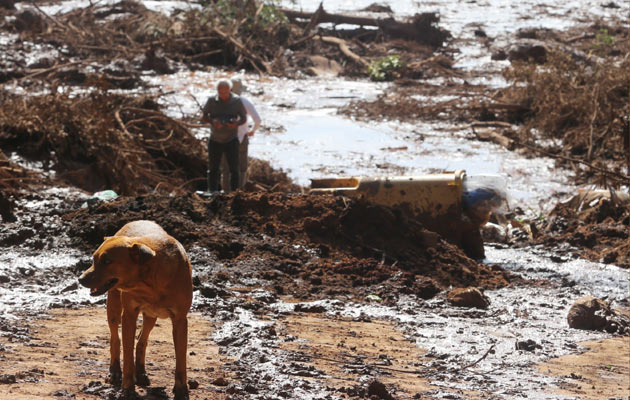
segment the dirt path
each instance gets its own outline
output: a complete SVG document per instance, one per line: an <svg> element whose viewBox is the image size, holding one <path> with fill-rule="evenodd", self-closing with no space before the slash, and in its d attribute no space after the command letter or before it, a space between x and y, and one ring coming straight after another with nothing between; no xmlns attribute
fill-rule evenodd
<svg viewBox="0 0 630 400"><path fill-rule="evenodd" d="M539 371L549 375L567 379L556 392L560 395L576 396L584 400L593 400L605 398L623 398L629 396L630 392L630 337L626 336L612 339L582 343L582 345L588 347L589 351L582 354L569 355L550 360L538 366Z"/></svg>
<svg viewBox="0 0 630 400"><path fill-rule="evenodd" d="M435 389L422 374L428 371L428 359L422 356L427 352L410 341L389 322L374 320L350 320L306 313L296 313L282 319L276 326L278 337L283 337L279 350L293 353L293 358L307 367L296 373L304 378L306 383L335 387L346 398L359 398L375 394L381 398L411 399ZM108 359L108 335L103 308L72 310L54 310L48 318L32 321L31 332L34 336L29 342L13 342L9 336L0 337L0 357L3 367L0 377L0 399L34 399L57 398L92 399L115 398L116 393L105 381ZM561 357L537 366L538 371L564 380L558 395L578 396L584 400L626 396L630 391L629 365L630 359L630 337L619 337L602 341L583 343L591 349L586 353ZM238 384L239 376L224 367L234 360L220 354L219 347L210 338L214 328L208 320L199 314L191 314L189 318L189 380L197 383L199 387L191 391L191 399L226 399L233 384ZM174 363L170 327L168 321L159 321L151 336L147 354L147 371L152 382L148 389L136 389L141 398L147 400L170 398ZM483 399L484 393L468 391L459 394L468 399ZM379 375L366 386L357 384L357 377L369 377ZM389 393L385 387L398 389Z"/></svg>
<svg viewBox="0 0 630 400"><path fill-rule="evenodd" d="M1 358L3 363L0 388L0 399L34 399L57 398L94 399L108 398L114 393L105 381L108 373L109 351L109 336L104 308L74 310L52 310L50 319L35 320L31 323L33 338L30 342L13 343L8 337L0 337ZM228 359L218 354L218 346L208 339L214 329L209 321L196 313L189 316L188 367L188 379L198 382L199 387L193 391L192 399L224 399L225 395L219 392L222 388L211 383L224 374L220 367ZM151 380L150 390L136 389L143 399L160 399L172 397L174 358L170 325L168 321L160 320L152 332L147 352L147 372ZM8 383L13 376L17 383Z"/></svg>

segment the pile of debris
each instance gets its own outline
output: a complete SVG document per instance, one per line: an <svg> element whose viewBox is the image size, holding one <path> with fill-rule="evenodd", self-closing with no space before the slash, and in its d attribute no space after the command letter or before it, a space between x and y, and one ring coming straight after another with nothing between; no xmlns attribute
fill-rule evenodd
<svg viewBox="0 0 630 400"><path fill-rule="evenodd" d="M43 57L27 66L22 65L18 57L0 60L3 72L0 76L0 83L9 81L58 80L67 84L96 85L129 89L138 85L139 72L150 70L162 74L173 73L181 63L191 70L205 69L209 65L256 71L262 74L287 75L298 73L314 73L312 67L322 58L338 65L342 73L367 75L369 63L389 54L388 50L394 47L403 55L405 63L412 65L426 59L450 37L449 33L438 27L439 17L434 13L418 14L409 21L396 21L388 13L362 17L326 13L322 8L310 14L279 9L269 3L252 0L240 1L209 2L203 6L177 10L169 16L148 10L140 1L125 0L112 4L96 3L61 14L49 15L34 3L20 11L2 10L7 17L0 29L20 35L17 43L32 42L48 47L56 56ZM336 24L351 24L352 29L336 29Z"/></svg>
<svg viewBox="0 0 630 400"><path fill-rule="evenodd" d="M205 198L192 194L176 196L152 195L129 197L119 197L115 200L91 204L86 208L67 210L62 216L67 235L75 240L75 245L92 252L105 236L111 235L127 222L140 219L154 220L180 241L192 255L193 268L202 276L205 267L224 264L223 273L236 283L245 278L258 280L270 290L279 294L289 294L299 298L326 298L342 294L363 300L369 293L392 301L405 293L428 299L449 286L478 286L484 288L495 288L507 286L515 278L502 269L475 262L459 249L423 227L417 220L410 219L393 209L364 201L339 197L241 191L234 193Z"/></svg>
<svg viewBox="0 0 630 400"><path fill-rule="evenodd" d="M205 148L183 124L164 115L160 110L155 99L144 97L134 98L100 92L88 95L74 96L59 93L25 98L10 95L4 102L0 114L0 147L5 152L15 152L25 159L40 161L44 171L54 170L55 177L63 182L90 192L106 189L112 189L119 193L129 195L154 191L167 193L195 189L195 183L204 182L207 160ZM13 171L12 175L15 184L28 184L33 174L22 177L19 167L11 165L2 169L6 173Z"/></svg>

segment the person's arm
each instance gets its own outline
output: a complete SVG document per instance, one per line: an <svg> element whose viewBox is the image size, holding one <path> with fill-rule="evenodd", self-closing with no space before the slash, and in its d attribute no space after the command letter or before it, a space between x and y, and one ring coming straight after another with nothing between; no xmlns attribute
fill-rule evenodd
<svg viewBox="0 0 630 400"><path fill-rule="evenodd" d="M242 97L242 101L244 105L248 115L252 117L254 124L254 125L250 132L248 132L248 135L251 136L255 133L260 126L261 124L261 118L257 111L253 105L248 99Z"/></svg>
<svg viewBox="0 0 630 400"><path fill-rule="evenodd" d="M211 123L214 128L220 129L222 125L221 122L217 121L218 120L213 120L212 105L212 98L209 98L204 106L202 110L202 122Z"/></svg>
<svg viewBox="0 0 630 400"><path fill-rule="evenodd" d="M238 126L245 124L247 121L247 112L244 104L243 99L238 99L241 100L237 103L239 103L238 112L239 120L237 123Z"/></svg>

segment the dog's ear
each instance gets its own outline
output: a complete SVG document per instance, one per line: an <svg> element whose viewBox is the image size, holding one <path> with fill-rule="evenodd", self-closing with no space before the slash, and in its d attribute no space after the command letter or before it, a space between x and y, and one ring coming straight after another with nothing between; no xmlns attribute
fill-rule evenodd
<svg viewBox="0 0 630 400"><path fill-rule="evenodd" d="M139 243L134 243L129 250L132 261L140 265L145 263L155 256L156 252L149 247L143 244Z"/></svg>

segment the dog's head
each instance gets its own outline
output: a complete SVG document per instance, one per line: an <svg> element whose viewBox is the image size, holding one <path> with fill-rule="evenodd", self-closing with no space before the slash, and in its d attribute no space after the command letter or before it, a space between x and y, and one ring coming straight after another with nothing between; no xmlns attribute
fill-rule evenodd
<svg viewBox="0 0 630 400"><path fill-rule="evenodd" d="M155 256L155 251L145 244L133 238L123 236L105 237L105 240L93 255L93 265L79 277L79 284L91 289L90 296L100 296L113 288L122 288L133 287L140 277L142 273L143 266Z"/></svg>

